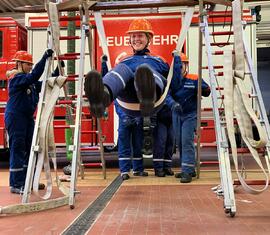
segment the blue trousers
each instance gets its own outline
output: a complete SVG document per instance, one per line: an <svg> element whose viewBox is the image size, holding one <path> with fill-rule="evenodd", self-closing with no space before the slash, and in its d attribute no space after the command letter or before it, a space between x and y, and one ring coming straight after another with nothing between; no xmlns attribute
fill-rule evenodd
<svg viewBox="0 0 270 235"><path fill-rule="evenodd" d="M186 173L190 173L194 172L196 163L195 154L194 136L196 128L197 117L196 113L180 114L176 112L173 112L173 123L175 136L179 151L180 164L182 171Z"/></svg>
<svg viewBox="0 0 270 235"><path fill-rule="evenodd" d="M125 114L124 118L119 118L118 139L119 166L121 174L128 173L132 168L134 173L137 172L141 172L144 170L143 163L142 151L143 141L143 123L141 118L135 118Z"/></svg>
<svg viewBox="0 0 270 235"><path fill-rule="evenodd" d="M5 116L5 125L7 129L9 137L10 159L10 186L13 187L19 188L24 187L27 170L28 163L30 152L33 133L34 127L34 121L33 117L29 117L22 115L7 113Z"/></svg>
<svg viewBox="0 0 270 235"><path fill-rule="evenodd" d="M173 128L172 124L168 125L166 125L158 120L154 129L153 134L154 139L153 160L153 165L154 169L167 169L172 167L172 157L173 153L174 137Z"/></svg>

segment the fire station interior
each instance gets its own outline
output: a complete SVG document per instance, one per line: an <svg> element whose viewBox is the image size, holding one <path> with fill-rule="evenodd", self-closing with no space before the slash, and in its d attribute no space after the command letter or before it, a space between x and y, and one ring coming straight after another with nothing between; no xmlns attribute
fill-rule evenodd
<svg viewBox="0 0 270 235"><path fill-rule="evenodd" d="M270 135L269 131L270 105L270 1L246 0L211 0L207 1L163 0L139 1L135 0L115 1L62 0L58 1L28 0L5 0L0 2L0 228L1 234L118 234L164 234L270 234L269 171ZM172 60L172 52L177 46L177 39L181 39L182 28L188 27L182 50L189 56L191 72L201 75L211 87L211 96L201 99L200 126L195 135L196 163L196 175L190 183L182 183L175 176L157 177L153 167L153 154L143 154L143 165L148 177L133 176L132 169L127 180L122 180L119 169L117 134L118 120L113 105L109 106L102 118L95 118L89 110L89 104L84 95L76 92L80 85L69 86L70 97L81 96L80 123L76 122L77 115L74 100L67 101L62 88L54 109L54 139L57 170L54 169L53 154L48 153L50 169L48 173L43 165L38 181L45 184L45 190L35 191L35 177L42 150L36 147L41 143L38 134L42 123L35 127L27 174L25 187L21 194L10 193L10 161L9 139L5 125L5 108L9 98L6 72L16 64L11 60L17 50L25 50L32 54L35 62L39 60L49 44L48 30L52 25L48 15L49 1L58 9L61 54L55 56L52 67L57 65L57 56L65 62L64 74L67 78L67 82L80 84L80 61L84 58L85 66L84 73L89 72L89 66L94 60L94 66L101 72L101 57L107 48L112 64L121 52L128 52L129 48L125 33L132 19L143 16L151 22L155 33L155 41L150 47L154 53L160 53L170 64ZM252 100L250 103L266 133L267 141L265 145L255 148L258 157L253 157L252 152L242 137L240 128L234 119L237 158L235 163L231 143L226 147L222 146L225 136L229 139L226 129L217 117L225 115L223 103L212 94L221 94L225 88L215 87L213 79L223 79L223 73L218 70L226 46L234 43L234 36L228 36L233 22L233 11L238 3L243 4L241 11L244 28L245 67L249 68L250 79L247 83L251 88L247 97ZM79 40L70 55L66 52L68 45L68 24L66 20L69 16L73 23L73 39ZM86 13L91 32L93 52L88 53L89 34L85 36L86 40L81 37L85 23L81 15ZM181 172L178 146L174 145L172 160L172 170L176 173ZM48 174L52 176L52 191L50 197L45 198L49 185ZM107 46L103 44L100 27L104 27L107 38ZM252 131L256 141L261 137L253 122ZM35 113L36 124L43 119L38 107ZM72 124L66 118L71 111L74 119ZM80 45L85 45L85 52L75 53L80 50ZM218 41L217 34L225 33L221 37L224 42ZM75 141L74 133L79 133L80 139ZM39 97L46 96L46 87ZM186 23L190 13L192 22ZM230 49L232 56L238 52ZM217 69L211 74L210 67ZM208 36L211 41L208 46L207 40ZM224 85L223 81L215 86ZM215 107L215 98L219 106ZM72 127L73 131L66 133ZM198 59L202 53L202 60ZM65 139L69 136L72 140Z"/></svg>

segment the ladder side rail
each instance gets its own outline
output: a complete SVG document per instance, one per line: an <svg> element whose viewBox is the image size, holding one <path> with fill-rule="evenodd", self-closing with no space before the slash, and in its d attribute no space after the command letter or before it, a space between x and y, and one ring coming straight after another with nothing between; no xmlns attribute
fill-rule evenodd
<svg viewBox="0 0 270 235"><path fill-rule="evenodd" d="M236 211L235 199L233 186L233 182L231 172L229 153L228 144L226 136L225 128L221 126L220 114L218 110L217 93L216 89L217 85L215 79L214 69L211 54L212 56L210 42L208 25L207 20L207 16L204 16L203 24L204 28L205 44L207 49L207 53L209 73L211 92L211 94L213 109L215 125L215 129L217 145L217 149L219 161L220 172L221 184L224 195L224 205L225 211L229 210L231 213L235 213Z"/></svg>
<svg viewBox="0 0 270 235"><path fill-rule="evenodd" d="M34 171L37 159L37 155L39 150L39 130L42 111L43 105L44 107L45 92L48 75L50 71L51 62L51 58L48 58L46 62L42 81L42 85L37 110L33 135L29 159L28 164L27 173L26 177L24 190L22 199L22 203L28 203L33 181ZM48 48L52 48L52 38L49 28L48 30L48 37L49 35L48 44Z"/></svg>
<svg viewBox="0 0 270 235"><path fill-rule="evenodd" d="M254 69L254 66L252 61L251 54L244 36L243 34L243 39L244 47L246 58L251 75L252 79L251 80L256 93L259 105L259 110L266 129L267 134L268 138L268 143L270 140L270 127L269 122L265 108L264 102L262 96L260 88L258 81L257 74Z"/></svg>
<svg viewBox="0 0 270 235"><path fill-rule="evenodd" d="M70 186L70 190L69 205L74 208L75 196L75 189L78 171L77 167L80 163L81 165L80 158L80 142L81 118L82 106L83 98L82 100L83 88L84 75L85 55L86 33L86 31L89 31L89 26L87 21L86 23L86 16L84 15L82 16L81 35L81 41L80 56L79 77L77 87L77 99L75 123L74 136L73 152L72 161L72 169Z"/></svg>

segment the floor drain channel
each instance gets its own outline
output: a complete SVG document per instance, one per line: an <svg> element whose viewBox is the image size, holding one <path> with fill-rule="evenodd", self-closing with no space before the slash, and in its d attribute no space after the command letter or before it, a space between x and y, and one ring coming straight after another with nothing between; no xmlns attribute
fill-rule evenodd
<svg viewBox="0 0 270 235"><path fill-rule="evenodd" d="M95 220L96 218L113 196L122 183L122 179L120 175L119 176L115 178L113 182L104 190L88 208L68 227L62 234L65 235L69 235L73 234L76 235L81 234L85 234L88 230Z"/></svg>

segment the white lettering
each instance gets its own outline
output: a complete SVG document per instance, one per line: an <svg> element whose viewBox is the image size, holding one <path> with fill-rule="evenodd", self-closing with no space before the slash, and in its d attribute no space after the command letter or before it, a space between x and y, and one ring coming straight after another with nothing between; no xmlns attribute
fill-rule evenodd
<svg viewBox="0 0 270 235"><path fill-rule="evenodd" d="M155 46L164 45L171 45L176 44L178 39L178 35L155 35L152 40L152 45L157 45ZM129 40L129 36L119 36L113 37L115 36L111 36L107 37L107 43L108 47L115 47L128 46L130 45ZM101 46L101 44L99 41L99 46Z"/></svg>

